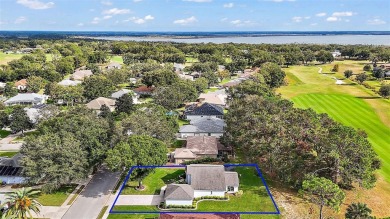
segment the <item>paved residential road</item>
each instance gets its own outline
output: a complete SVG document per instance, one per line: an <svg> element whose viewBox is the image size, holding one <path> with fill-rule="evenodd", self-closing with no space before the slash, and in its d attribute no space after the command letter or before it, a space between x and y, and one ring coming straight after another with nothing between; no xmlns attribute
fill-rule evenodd
<svg viewBox="0 0 390 219"><path fill-rule="evenodd" d="M93 177L89 183L85 188L83 192L81 192L79 196L62 218L65 219L96 219L101 210L106 204L111 193L111 190L115 188L116 183L120 176L120 173L116 172L114 173L102 166L98 171Z"/></svg>

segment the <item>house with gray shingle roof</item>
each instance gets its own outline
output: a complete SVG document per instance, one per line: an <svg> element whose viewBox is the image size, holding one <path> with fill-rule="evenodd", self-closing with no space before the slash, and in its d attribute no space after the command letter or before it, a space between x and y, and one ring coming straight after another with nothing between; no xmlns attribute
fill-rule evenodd
<svg viewBox="0 0 390 219"><path fill-rule="evenodd" d="M223 135L224 131L225 123L223 119L216 118L210 117L212 118L206 117L204 118L197 119L195 120L191 120L189 125L185 125L181 126L179 131L181 139L182 138L186 138L189 136L214 136L219 137Z"/></svg>
<svg viewBox="0 0 390 219"><path fill-rule="evenodd" d="M221 197L225 197L225 193L234 193L238 192L239 184L239 178L237 172L225 171L225 167L222 165L196 164L191 164L186 167L186 184L173 184L167 185L164 191L163 196L166 205L192 205L193 198L210 197L208 196Z"/></svg>

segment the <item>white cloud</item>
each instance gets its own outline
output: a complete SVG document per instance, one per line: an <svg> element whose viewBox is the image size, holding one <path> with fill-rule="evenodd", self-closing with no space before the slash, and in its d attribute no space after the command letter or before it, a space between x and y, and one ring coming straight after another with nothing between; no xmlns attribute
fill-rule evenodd
<svg viewBox="0 0 390 219"><path fill-rule="evenodd" d="M352 16L355 14L353 12L347 11L345 12L334 12L332 15L332 17L337 17L348 16Z"/></svg>
<svg viewBox="0 0 390 219"><path fill-rule="evenodd" d="M234 7L234 3L226 3L228 4L224 4L223 7L226 8L230 8Z"/></svg>
<svg viewBox="0 0 390 219"><path fill-rule="evenodd" d="M154 17L152 15L148 15L143 18L136 17L132 17L126 20L123 21L125 22L132 21L134 23L139 24L143 24L150 20L154 20Z"/></svg>
<svg viewBox="0 0 390 219"><path fill-rule="evenodd" d="M224 22L228 20L229 19L225 17L226 18L223 18L219 21Z"/></svg>
<svg viewBox="0 0 390 219"><path fill-rule="evenodd" d="M133 2L137 3L142 1L144 0L133 0Z"/></svg>
<svg viewBox="0 0 390 219"><path fill-rule="evenodd" d="M239 20L234 20L230 22L231 24L236 25L243 23L242 22L242 21L238 19Z"/></svg>
<svg viewBox="0 0 390 219"><path fill-rule="evenodd" d="M111 15L107 15L103 17L104 20L112 18L112 16Z"/></svg>
<svg viewBox="0 0 390 219"><path fill-rule="evenodd" d="M48 9L53 7L54 5L54 3L53 2L49 2L45 3L38 0L17 0L17 3L22 5L31 9Z"/></svg>
<svg viewBox="0 0 390 219"><path fill-rule="evenodd" d="M130 10L128 9L123 9L114 8L107 10L103 11L103 14L109 15L113 15L126 14L130 13Z"/></svg>
<svg viewBox="0 0 390 219"><path fill-rule="evenodd" d="M296 16L292 18L293 21L298 23L302 21L303 19L303 17L297 16Z"/></svg>
<svg viewBox="0 0 390 219"><path fill-rule="evenodd" d="M238 19L236 20L234 20L230 21L231 24L237 27L250 26L252 26L256 24L256 23L253 22L249 20L243 20L245 21Z"/></svg>
<svg viewBox="0 0 390 219"><path fill-rule="evenodd" d="M317 13L316 16L319 17L323 17L327 15L327 13L323 12L319 13Z"/></svg>
<svg viewBox="0 0 390 219"><path fill-rule="evenodd" d="M386 24L386 21L382 20L378 18L373 19L367 20L367 24L372 25L381 25Z"/></svg>
<svg viewBox="0 0 390 219"><path fill-rule="evenodd" d="M185 25L196 22L198 21L195 16L191 16L191 17L183 19L176 20L172 23L176 24Z"/></svg>
<svg viewBox="0 0 390 219"><path fill-rule="evenodd" d="M148 15L143 18L146 20L152 20L155 18L151 15Z"/></svg>
<svg viewBox="0 0 390 219"><path fill-rule="evenodd" d="M297 0L267 0L265 1L279 2L294 2Z"/></svg>
<svg viewBox="0 0 390 219"><path fill-rule="evenodd" d="M206 2L212 2L212 0L184 0L182 1L191 2L203 3Z"/></svg>
<svg viewBox="0 0 390 219"><path fill-rule="evenodd" d="M0 21L0 25L3 25L8 23L5 21Z"/></svg>
<svg viewBox="0 0 390 219"><path fill-rule="evenodd" d="M100 18L96 17L94 17L93 21L90 23L94 24L98 24L100 20Z"/></svg>
<svg viewBox="0 0 390 219"><path fill-rule="evenodd" d="M313 26L317 26L319 24L317 23L312 23L309 25Z"/></svg>
<svg viewBox="0 0 390 219"><path fill-rule="evenodd" d="M84 23L78 23L77 26L84 26Z"/></svg>
<svg viewBox="0 0 390 219"><path fill-rule="evenodd" d="M305 16L304 19L310 19L312 17L308 16Z"/></svg>
<svg viewBox="0 0 390 219"><path fill-rule="evenodd" d="M113 3L108 0L102 0L101 3L101 4L109 6L112 5L112 4Z"/></svg>
<svg viewBox="0 0 390 219"><path fill-rule="evenodd" d="M26 17L22 16L18 17L14 22L15 24L19 24L24 22L28 19Z"/></svg>
<svg viewBox="0 0 390 219"><path fill-rule="evenodd" d="M333 22L340 20L339 19L339 18L332 16L330 18L329 16L326 20L326 21Z"/></svg>

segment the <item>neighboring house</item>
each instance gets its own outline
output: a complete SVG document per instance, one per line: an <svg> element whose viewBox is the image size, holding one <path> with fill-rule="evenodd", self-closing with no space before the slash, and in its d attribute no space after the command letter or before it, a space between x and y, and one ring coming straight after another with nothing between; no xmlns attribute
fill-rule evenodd
<svg viewBox="0 0 390 219"><path fill-rule="evenodd" d="M225 106L226 104L227 95L225 94L214 92L211 92L207 93L201 93L198 99L200 103L208 103L217 105L221 106Z"/></svg>
<svg viewBox="0 0 390 219"><path fill-rule="evenodd" d="M122 65L118 63L114 62L112 62L106 67L108 70L113 69L121 69Z"/></svg>
<svg viewBox="0 0 390 219"><path fill-rule="evenodd" d="M223 108L215 104L205 102L200 105L196 104L194 104L189 106L185 109L184 114L185 119L190 120L194 120L202 118L218 118L222 119L224 114L223 109Z"/></svg>
<svg viewBox="0 0 390 219"><path fill-rule="evenodd" d="M159 217L159 219L240 219L240 215L238 214L212 214L214 213L206 214L195 214L197 213L191 214L186 213L180 214L174 213L161 213Z"/></svg>
<svg viewBox="0 0 390 219"><path fill-rule="evenodd" d="M333 51L335 52L331 52L331 53L334 58L339 57L341 56L341 52L338 50Z"/></svg>
<svg viewBox="0 0 390 219"><path fill-rule="evenodd" d="M93 75L92 71L90 70L78 70L74 72L71 77L73 80L77 80L81 81L85 79L85 78L90 76Z"/></svg>
<svg viewBox="0 0 390 219"><path fill-rule="evenodd" d="M0 157L0 179L1 181L6 183L7 184L19 184L24 183L25 179L26 178L22 176L22 173L23 167L20 166L20 161L22 156L20 153L15 155L11 158L5 157Z"/></svg>
<svg viewBox="0 0 390 219"><path fill-rule="evenodd" d="M25 104L33 104L31 105L41 104L45 103L48 98L48 96L46 95L42 95L34 93L21 93L5 101L4 104L10 106L8 105Z"/></svg>
<svg viewBox="0 0 390 219"><path fill-rule="evenodd" d="M26 79L22 79L20 80L16 82L15 82L14 86L19 90L22 91L27 89L27 81Z"/></svg>
<svg viewBox="0 0 390 219"><path fill-rule="evenodd" d="M102 106L105 105L109 108L112 113L115 109L115 100L103 97L99 97L95 99L86 104L87 108L92 109L98 112L99 113Z"/></svg>
<svg viewBox="0 0 390 219"><path fill-rule="evenodd" d="M226 69L224 65L218 65L218 71L224 71Z"/></svg>
<svg viewBox="0 0 390 219"><path fill-rule="evenodd" d="M182 79L187 80L194 81L194 77L190 75L182 74L178 74L178 76Z"/></svg>
<svg viewBox="0 0 390 219"><path fill-rule="evenodd" d="M185 66L184 64L179 63L175 63L173 64L174 68L174 71L177 72L182 72L184 70Z"/></svg>
<svg viewBox="0 0 390 219"><path fill-rule="evenodd" d="M130 78L129 80L131 84L136 84L137 83L137 79L135 78Z"/></svg>
<svg viewBox="0 0 390 219"><path fill-rule="evenodd" d="M0 88L5 88L6 84L7 83L1 82L0 83Z"/></svg>
<svg viewBox="0 0 390 219"><path fill-rule="evenodd" d="M239 184L239 180L237 172L225 171L225 167L221 165L195 164L191 164L186 167L186 184L169 184L165 189L163 198L166 205L192 205L193 199L196 198L212 196L217 197L225 197L225 193L234 193L238 192Z"/></svg>
<svg viewBox="0 0 390 219"><path fill-rule="evenodd" d="M155 88L153 87L148 87L144 85L142 86L141 86L137 88L134 89L134 92L137 94L141 96L142 95L148 95L148 96L152 95Z"/></svg>
<svg viewBox="0 0 390 219"><path fill-rule="evenodd" d="M133 104L137 104L139 103L138 100L139 96L137 94L133 93L133 91L126 89L122 89L118 91L113 93L111 96L112 98L117 99L121 97L125 94L127 94L131 95L133 100Z"/></svg>
<svg viewBox="0 0 390 219"><path fill-rule="evenodd" d="M215 118L211 117L213 118L202 118L194 120L191 120L189 125L185 125L181 126L179 131L181 139L182 138L186 138L190 136L213 136L218 137L223 136L225 123L223 119Z"/></svg>
<svg viewBox="0 0 390 219"><path fill-rule="evenodd" d="M25 109L27 115L32 123L36 123L38 120L38 119L42 117L41 113L39 112L47 106L46 104L38 104L33 106L29 108L24 108L24 111Z"/></svg>
<svg viewBox="0 0 390 219"><path fill-rule="evenodd" d="M222 85L224 88L228 88L236 86L240 84L243 80L242 78L240 79L235 79L228 82Z"/></svg>
<svg viewBox="0 0 390 219"><path fill-rule="evenodd" d="M81 81L66 79L63 80L58 83L58 85L65 86L75 86L82 83Z"/></svg>
<svg viewBox="0 0 390 219"><path fill-rule="evenodd" d="M204 157L216 158L220 155L227 154L231 154L231 148L228 148L221 144L218 139L214 136L191 136L186 139L186 148L178 148L170 155L174 160L175 164L179 164L197 159L206 158Z"/></svg>

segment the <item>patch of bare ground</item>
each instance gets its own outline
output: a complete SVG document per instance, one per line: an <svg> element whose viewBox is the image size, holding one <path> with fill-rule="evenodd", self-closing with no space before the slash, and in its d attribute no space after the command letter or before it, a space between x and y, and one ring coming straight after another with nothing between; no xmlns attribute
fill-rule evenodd
<svg viewBox="0 0 390 219"><path fill-rule="evenodd" d="M324 211L325 218L330 217L340 219L344 218L347 206L353 202L362 202L367 204L369 208L371 208L375 217L380 218L390 217L390 212L388 211L390 204L390 185L379 176L378 181L375 187L367 190L362 188L357 187L351 190L343 190L346 194L346 198L344 202L341 206L340 212L335 212L329 208L325 208ZM281 218L292 219L304 219L319 218L319 207L299 197L298 192L292 189L284 188L280 185L276 185L273 183L271 190L273 196L281 212Z"/></svg>

